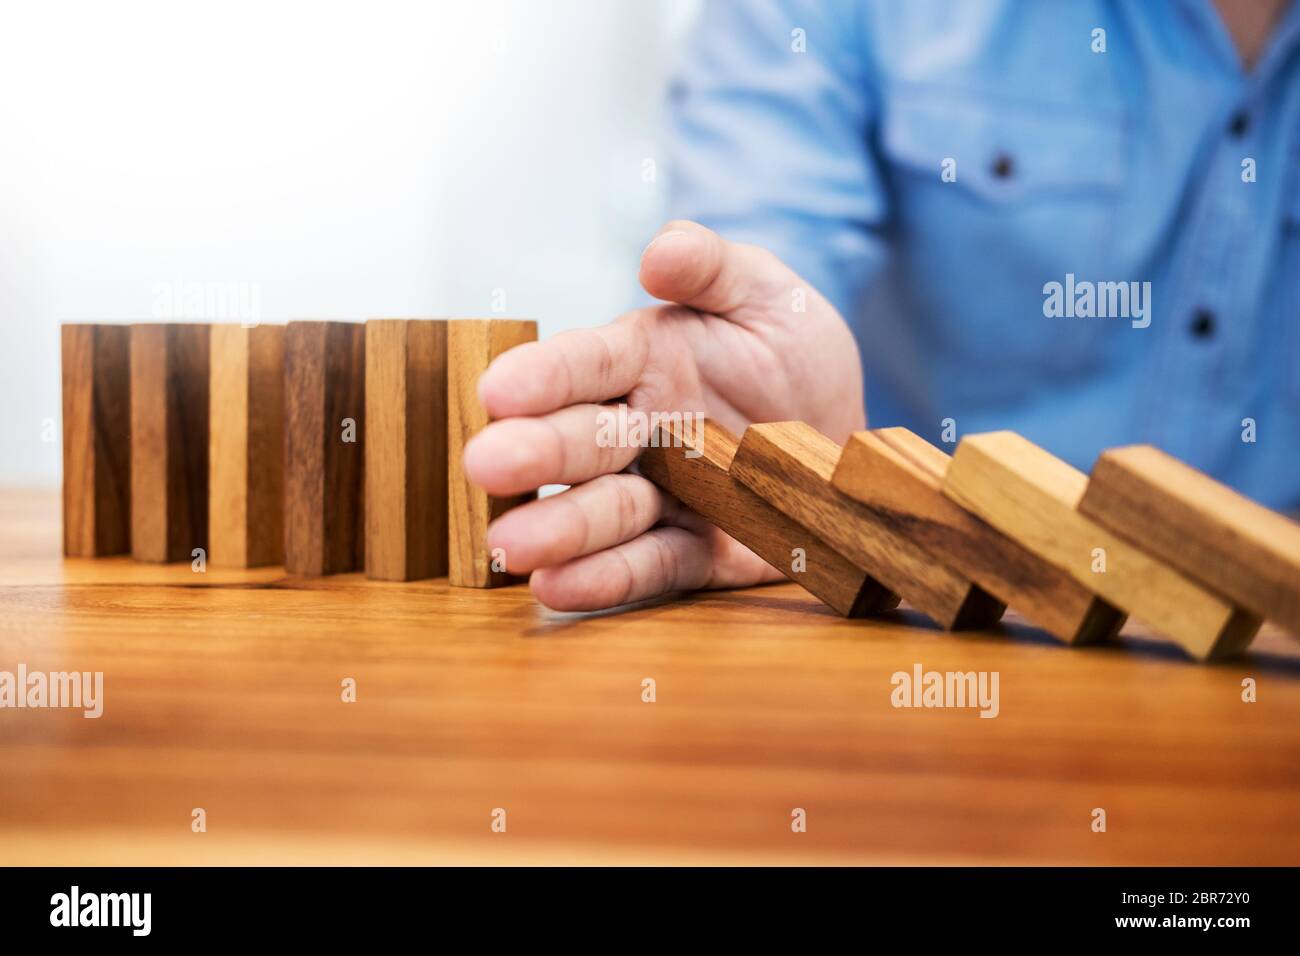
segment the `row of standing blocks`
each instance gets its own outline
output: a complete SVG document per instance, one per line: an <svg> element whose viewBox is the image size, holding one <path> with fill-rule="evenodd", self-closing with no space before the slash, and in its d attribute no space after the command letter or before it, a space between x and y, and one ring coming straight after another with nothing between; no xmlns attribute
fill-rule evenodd
<svg viewBox="0 0 1300 956"><path fill-rule="evenodd" d="M64 553L84 557L129 553L139 561L189 561L199 548L216 568L283 564L289 574L318 575L360 570L385 581L448 576L453 585L485 587L508 581L486 550L486 528L491 519L520 500L491 498L464 480L459 457L466 439L488 422L476 395L477 377L500 352L538 337L534 321L460 319L293 322L281 325L137 324L72 324L62 327Z"/></svg>
<svg viewBox="0 0 1300 956"><path fill-rule="evenodd" d="M1089 477L1013 432L964 436L952 457L903 427L856 432L843 448L804 422L751 424L739 440L716 422L666 421L638 464L641 473L847 617L888 611L904 600L947 630L990 626L1009 606L1067 644L1097 643L1115 636L1130 614L1201 660L1232 656L1248 647L1263 619L1272 619L1300 637L1300 526L1148 445L1103 452Z"/></svg>

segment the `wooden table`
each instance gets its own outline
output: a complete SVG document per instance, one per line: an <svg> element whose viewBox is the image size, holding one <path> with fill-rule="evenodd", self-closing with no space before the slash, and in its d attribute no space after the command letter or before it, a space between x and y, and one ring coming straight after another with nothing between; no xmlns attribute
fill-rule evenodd
<svg viewBox="0 0 1300 956"><path fill-rule="evenodd" d="M103 670L106 708L97 721L66 710L0 709L0 863L307 863L650 862L1300 864L1300 643L1266 628L1247 659L1219 666L1199 666L1131 624L1120 646L1069 651L1013 617L996 633L941 634L907 610L877 622L839 620L792 585L699 595L618 613L567 616L542 609L523 586L493 591L451 589L442 581L375 584L357 575L291 580L279 568L242 572L60 558L58 498L54 492L0 493L0 670ZM893 708L890 675L918 663L928 670L999 672L1000 715L982 720L974 710ZM1241 701L1244 677L1257 680L1258 703ZM1092 832L1093 808L1107 811L1107 832ZM793 809L806 810L807 832L791 832ZM356 703L341 700L345 678L357 681ZM194 808L206 811L206 832L191 831ZM506 833L491 831L496 808L506 810ZM655 680L656 702L642 702L645 678Z"/></svg>

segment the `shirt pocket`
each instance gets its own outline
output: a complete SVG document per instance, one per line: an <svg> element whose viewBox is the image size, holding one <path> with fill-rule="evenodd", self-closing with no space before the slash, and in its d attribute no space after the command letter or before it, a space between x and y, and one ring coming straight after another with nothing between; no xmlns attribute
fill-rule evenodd
<svg viewBox="0 0 1300 956"><path fill-rule="evenodd" d="M894 244L901 258L909 297L929 346L956 362L978 362L987 368L1014 364L1021 386L1073 372L1083 374L1100 366L1129 323L1097 318L1068 318L1046 315L1044 284L1066 280L1127 281L1142 278L1127 273L1115 250L1126 183L1126 124L1118 115L941 91L902 89L888 94L882 106L879 152L892 185ZM1011 392L1018 386L1010 380L999 386Z"/></svg>

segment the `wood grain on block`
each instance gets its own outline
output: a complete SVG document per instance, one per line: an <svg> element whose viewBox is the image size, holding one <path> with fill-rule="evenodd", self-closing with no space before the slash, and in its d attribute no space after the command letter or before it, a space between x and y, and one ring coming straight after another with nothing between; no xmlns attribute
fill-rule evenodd
<svg viewBox="0 0 1300 956"><path fill-rule="evenodd" d="M129 552L131 523L130 462L130 331L128 326L69 324L61 328L63 475L63 554L76 557L92 557Z"/></svg>
<svg viewBox="0 0 1300 956"><path fill-rule="evenodd" d="M161 562L192 560L194 550L208 548L208 529L210 326L201 324L152 323L131 325L131 419L132 555L138 560Z"/></svg>
<svg viewBox="0 0 1300 956"><path fill-rule="evenodd" d="M791 520L729 474L739 440L722 426L708 419L699 428L681 421L660 423L656 446L644 449L637 463L641 474L803 587L841 615L852 617L889 610L898 605L899 597L858 568L808 530ZM801 550L803 560L796 564L796 548Z"/></svg>
<svg viewBox="0 0 1300 956"><path fill-rule="evenodd" d="M477 396L477 380L494 359L509 349L537 339L537 323L528 320L459 319L450 321L448 328L448 412L449 580L452 585L466 587L493 587L511 583L517 579L500 570L495 570L486 542L487 529L492 520L531 496L493 497L470 483L464 474L461 456L465 443L488 423L488 416Z"/></svg>
<svg viewBox="0 0 1300 956"><path fill-rule="evenodd" d="M1152 446L1135 446L1105 451L1095 464L1080 506L1080 512L1256 615L1274 620L1300 637L1300 524L1264 507Z"/></svg>
<svg viewBox="0 0 1300 956"><path fill-rule="evenodd" d="M447 361L447 322L431 320L373 320L366 322L366 529L365 564L368 577L386 580L412 580L446 575L448 558Z"/></svg>
<svg viewBox="0 0 1300 956"><path fill-rule="evenodd" d="M211 347L209 474L209 560L213 566L250 567L283 563L284 459L284 326L264 325L247 328L232 323L212 326Z"/></svg>
<svg viewBox="0 0 1300 956"><path fill-rule="evenodd" d="M1089 479L1082 473L1013 432L997 432L964 437L944 477L945 494L1033 552L1064 569L1082 585L1167 636L1197 659L1226 657L1245 649L1261 623L1257 617L1235 609L1228 600L1205 588L1081 514L1078 509Z"/></svg>
<svg viewBox="0 0 1300 956"><path fill-rule="evenodd" d="M789 517L824 540L848 560L946 629L988 626L999 620L1006 606L912 541L908 522L896 523L836 490L830 482L842 449L807 423L787 422L751 425L744 434L731 467L731 474Z"/></svg>
<svg viewBox="0 0 1300 956"><path fill-rule="evenodd" d="M867 506L934 556L1066 643L1092 643L1112 638L1123 624L1125 615L1092 593L1063 570L1036 555L942 495L943 478L951 457L906 428L888 428L854 433L844 447L830 482L836 489Z"/></svg>
<svg viewBox="0 0 1300 956"><path fill-rule="evenodd" d="M343 322L300 321L287 324L284 348L285 428L284 565L289 574L321 575L360 570L364 565L364 505L365 343L364 324Z"/></svg>

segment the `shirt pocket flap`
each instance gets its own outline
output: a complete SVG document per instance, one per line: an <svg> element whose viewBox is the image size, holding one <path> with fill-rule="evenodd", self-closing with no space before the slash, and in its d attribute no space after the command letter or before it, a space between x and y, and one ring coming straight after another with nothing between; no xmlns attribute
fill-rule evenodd
<svg viewBox="0 0 1300 956"><path fill-rule="evenodd" d="M1079 192L1116 192L1124 186L1124 120L1085 111L1020 103L1005 103L945 94L909 92L889 98L883 113L881 134L884 153L896 164L967 189L988 201L1027 200L1037 196Z"/></svg>

